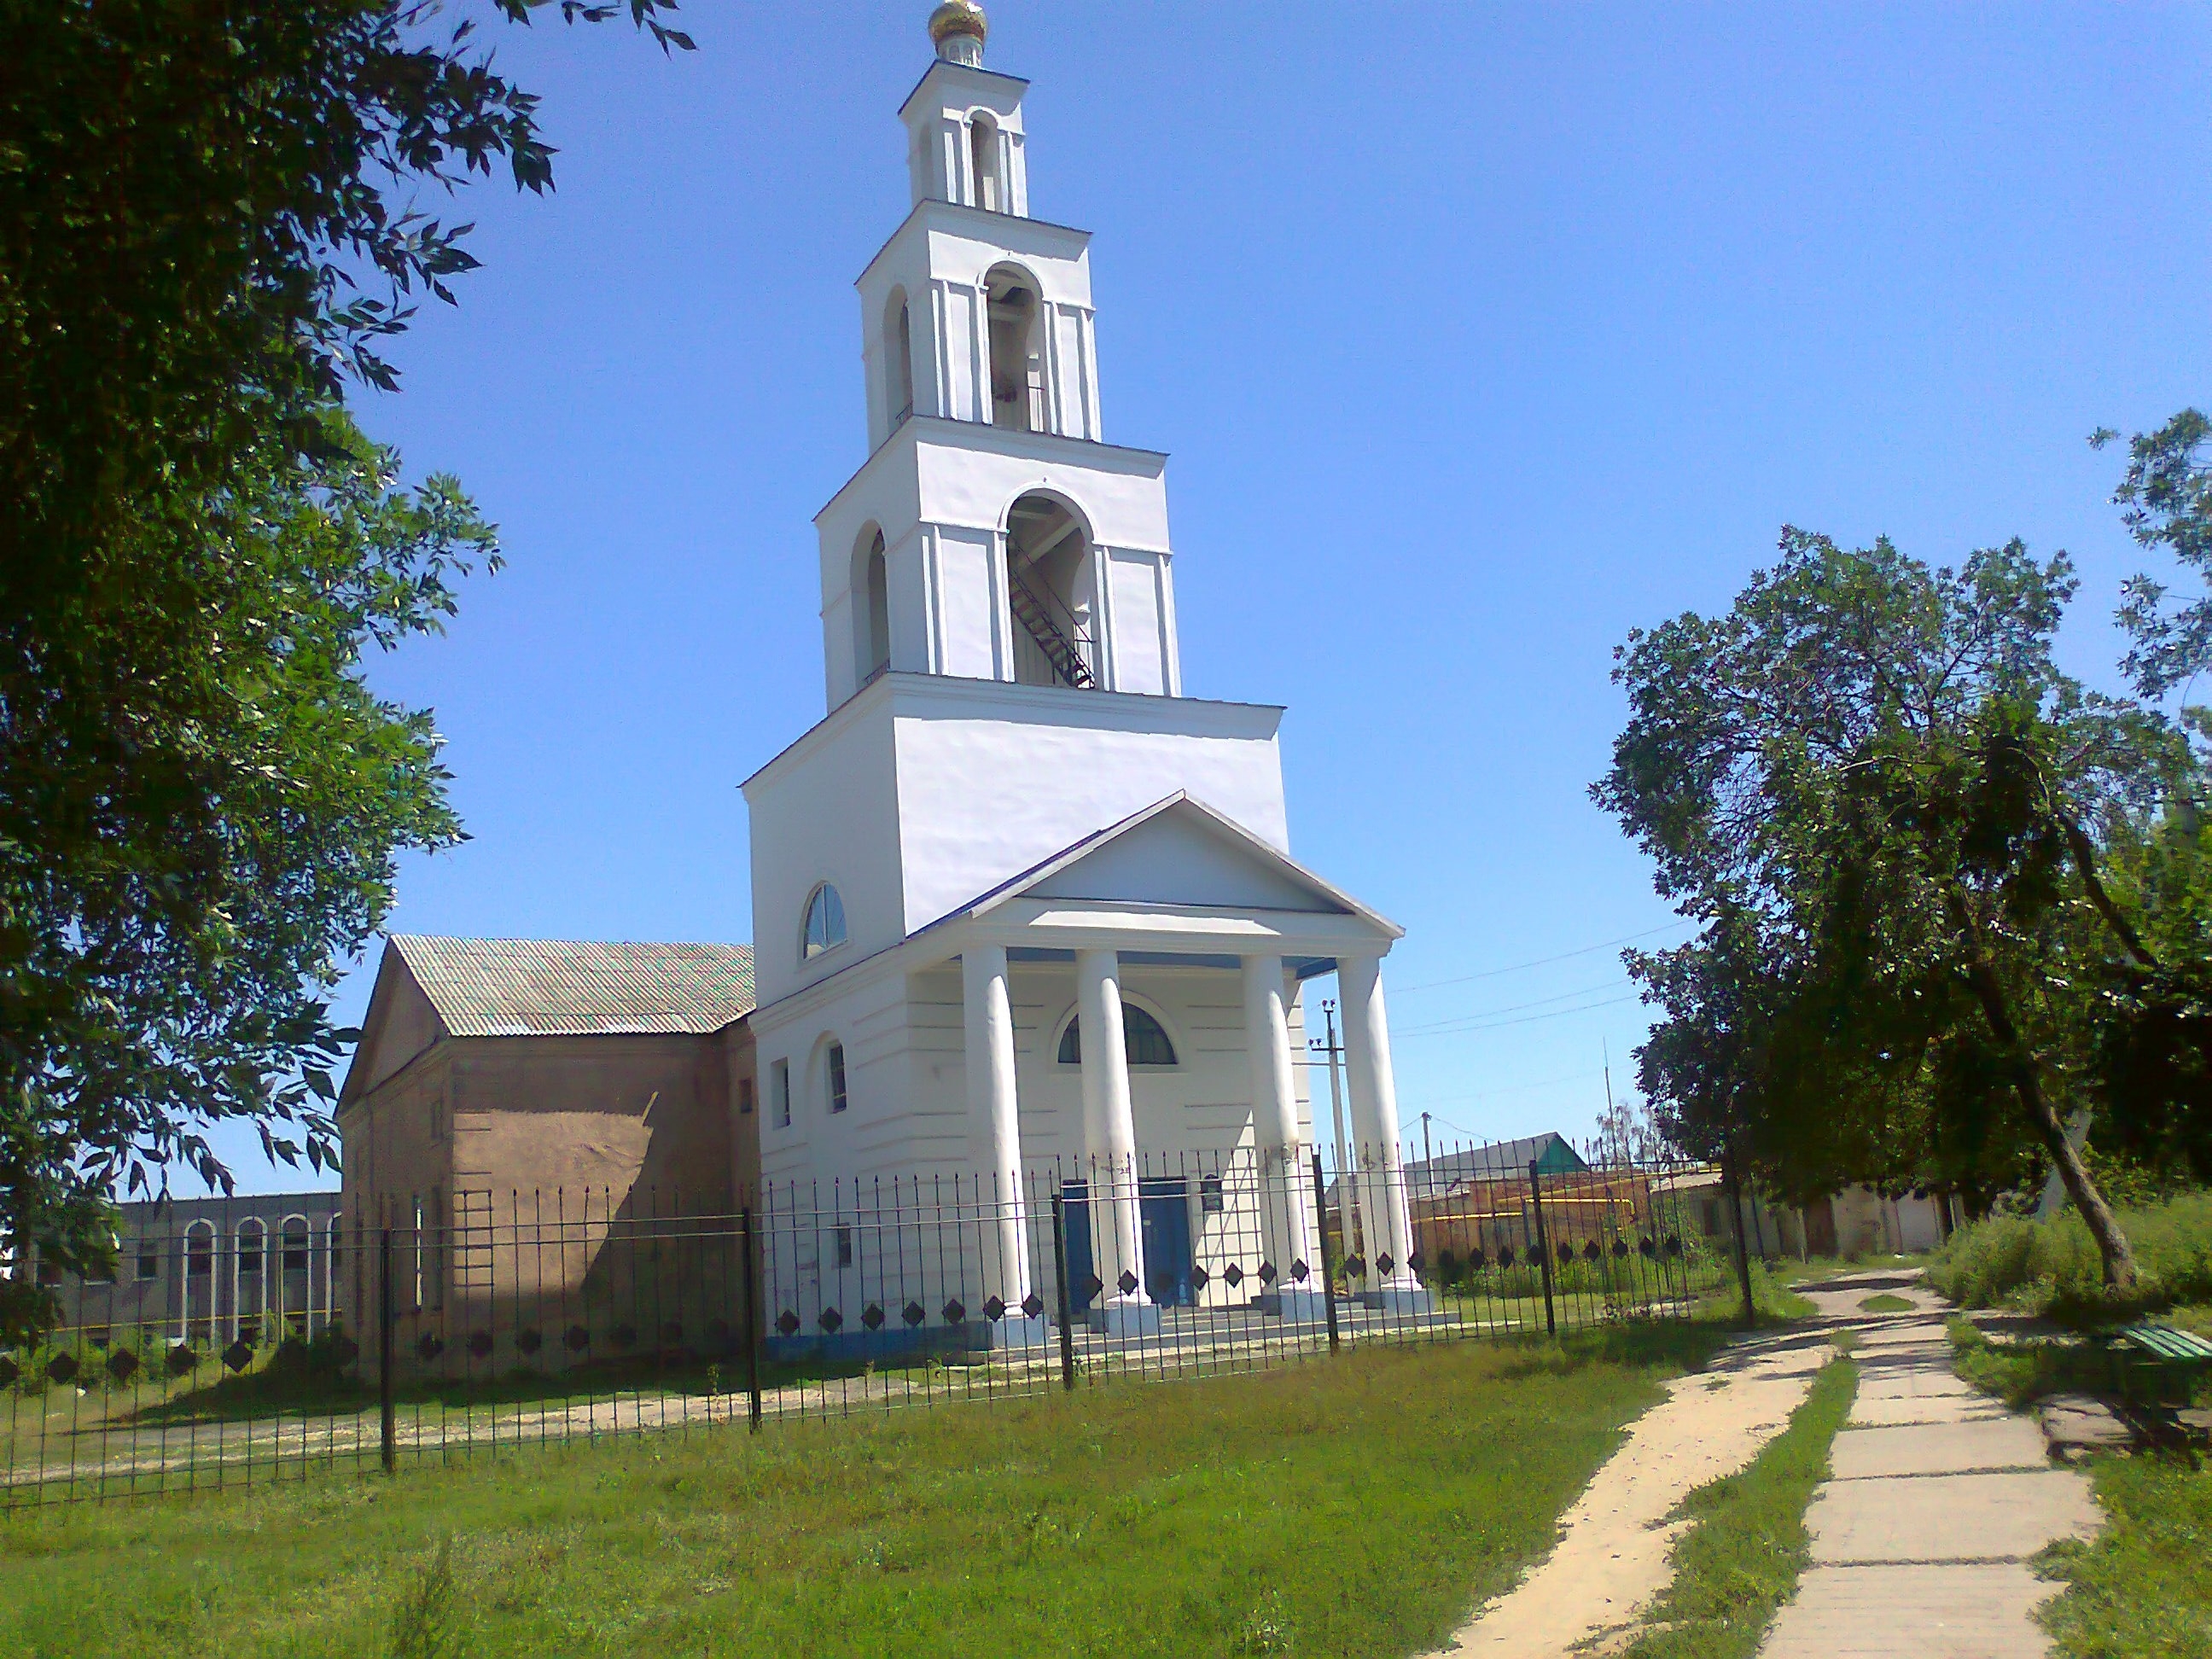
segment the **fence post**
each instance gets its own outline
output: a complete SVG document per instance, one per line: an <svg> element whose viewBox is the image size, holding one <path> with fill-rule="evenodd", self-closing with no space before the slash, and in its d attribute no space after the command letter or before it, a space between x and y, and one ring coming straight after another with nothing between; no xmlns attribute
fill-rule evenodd
<svg viewBox="0 0 2212 1659"><path fill-rule="evenodd" d="M749 1429L757 1434L763 1422L763 1405L759 1373L760 1313L758 1304L753 1217L750 1206L741 1209L740 1227L746 1384L749 1399Z"/></svg>
<svg viewBox="0 0 2212 1659"><path fill-rule="evenodd" d="M1327 1234L1326 1189L1321 1158L1317 1151L1311 1155L1311 1166L1328 1346L1331 1354L1339 1352L1340 1332L1336 1298Z"/></svg>
<svg viewBox="0 0 2212 1659"><path fill-rule="evenodd" d="M1540 1164L1533 1160L1528 1166L1528 1176L1546 1312L1547 1336L1556 1337L1556 1320L1552 1254L1545 1224L1540 1194Z"/></svg>
<svg viewBox="0 0 2212 1659"><path fill-rule="evenodd" d="M1723 1158L1723 1172L1733 1206L1736 1252L1743 1307L1743 1323L1748 1328L1756 1326L1756 1310L1749 1268L1741 1177L1737 1163L1732 1153Z"/></svg>
<svg viewBox="0 0 2212 1659"><path fill-rule="evenodd" d="M379 1245L379 1379L380 1458L382 1469L388 1474L396 1472L396 1407L394 1369L395 1316L392 1272L392 1229L387 1224L380 1228Z"/></svg>
<svg viewBox="0 0 2212 1659"><path fill-rule="evenodd" d="M1064 1390L1073 1393L1077 1383L1073 1336L1071 1300L1066 1256L1063 1193L1056 1190L1052 1196L1051 1206L1055 1273L1059 1303L1060 1362Z"/></svg>

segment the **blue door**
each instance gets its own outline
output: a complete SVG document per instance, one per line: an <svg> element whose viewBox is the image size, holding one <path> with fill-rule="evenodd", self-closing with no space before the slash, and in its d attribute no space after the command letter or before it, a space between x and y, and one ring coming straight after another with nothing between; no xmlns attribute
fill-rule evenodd
<svg viewBox="0 0 2212 1659"><path fill-rule="evenodd" d="M1139 1217L1149 1291L1154 1301L1163 1306L1189 1306L1194 1301L1188 1179L1182 1177L1146 1177L1139 1182ZM1087 1310L1093 1300L1088 1285L1096 1272L1087 1182L1068 1182L1063 1187L1063 1218L1070 1300L1075 1312Z"/></svg>
<svg viewBox="0 0 2212 1659"><path fill-rule="evenodd" d="M1194 1301L1192 1281L1193 1255L1189 1218L1188 1183L1186 1177L1147 1177L1139 1181L1140 1226L1148 1290L1155 1302L1163 1306L1188 1306Z"/></svg>
<svg viewBox="0 0 2212 1659"><path fill-rule="evenodd" d="M1072 1310L1079 1314L1089 1309L1094 1299L1088 1285L1095 1273L1087 1182L1076 1181L1064 1182L1062 1210L1068 1295Z"/></svg>

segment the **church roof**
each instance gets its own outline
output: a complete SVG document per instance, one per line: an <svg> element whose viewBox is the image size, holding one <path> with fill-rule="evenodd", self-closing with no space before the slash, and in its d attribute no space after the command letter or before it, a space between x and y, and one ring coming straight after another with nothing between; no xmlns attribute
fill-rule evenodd
<svg viewBox="0 0 2212 1659"><path fill-rule="evenodd" d="M754 953L750 945L451 938L393 934L389 940L452 1037L621 1034L706 1034L720 1030L750 1012L755 1006Z"/></svg>

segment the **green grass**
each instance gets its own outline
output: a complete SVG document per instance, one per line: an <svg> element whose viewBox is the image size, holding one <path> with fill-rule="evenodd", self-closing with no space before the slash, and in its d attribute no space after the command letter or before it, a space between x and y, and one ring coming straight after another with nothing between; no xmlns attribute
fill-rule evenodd
<svg viewBox="0 0 2212 1659"><path fill-rule="evenodd" d="M1813 1315L1814 1305L1790 1287L1818 1275L1823 1264L1832 1268L1839 1265L1779 1261L1770 1262L1753 1258L1750 1264L1753 1304L1759 1325L1780 1325ZM1702 1320L1741 1322L1742 1299L1740 1276L1731 1262L1723 1283L1705 1291L1696 1303L1696 1316Z"/></svg>
<svg viewBox="0 0 2212 1659"><path fill-rule="evenodd" d="M1858 1304L1860 1310L1871 1313L1911 1312L1914 1310L1914 1304L1906 1298L1886 1292L1881 1292L1862 1299Z"/></svg>
<svg viewBox="0 0 2212 1659"><path fill-rule="evenodd" d="M2107 1516L2107 1526L2094 1541L2054 1544L2038 1559L2039 1571L2067 1583L2065 1593L2046 1606L2040 1616L2065 1659L2175 1659L2212 1653L2212 1472L2179 1457L2106 1455L2093 1463L2097 1496Z"/></svg>
<svg viewBox="0 0 2212 1659"><path fill-rule="evenodd" d="M48 1656L149 1651L258 1656L700 1655L1407 1655L1429 1646L1552 1544L1554 1522L1669 1375L1711 1352L1715 1332L1649 1325L1547 1344L1370 1349L1265 1373L1187 1383L1104 1386L1067 1396L772 1427L757 1438L734 1428L530 1451L385 1479L333 1476L216 1495L52 1509L0 1521L0 1653Z"/></svg>
<svg viewBox="0 0 2212 1659"><path fill-rule="evenodd" d="M2075 1391L2094 1393L2107 1392L2112 1377L2106 1357L2079 1340L2058 1340L1992 1341L1961 1315L1948 1322L1955 1368L1965 1379L2017 1409L2053 1393Z"/></svg>
<svg viewBox="0 0 2212 1659"><path fill-rule="evenodd" d="M1965 1307L2018 1307L2081 1326L2108 1323L2136 1314L2212 1303L2212 1192L2193 1192L2167 1200L2120 1209L2118 1216L2136 1259L2141 1281L2132 1295L2112 1297L2102 1288L2100 1260L2085 1225L2070 1208L2045 1221L1998 1217L1961 1229L1929 1263L1929 1277L1937 1290Z"/></svg>
<svg viewBox="0 0 2212 1659"><path fill-rule="evenodd" d="M1685 1500L1681 1510L1696 1523L1672 1553L1676 1577L1647 1618L1647 1628L1626 1650L1627 1659L1749 1659L1810 1556L1804 1516L1815 1486L1827 1476L1830 1445L1849 1412L1856 1388L1856 1366L1840 1358L1824 1367L1785 1429L1744 1471L1701 1487Z"/></svg>

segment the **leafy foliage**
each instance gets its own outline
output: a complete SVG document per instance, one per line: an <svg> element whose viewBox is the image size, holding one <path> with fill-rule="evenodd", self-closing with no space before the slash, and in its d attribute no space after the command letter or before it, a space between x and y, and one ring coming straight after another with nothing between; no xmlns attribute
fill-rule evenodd
<svg viewBox="0 0 2212 1659"><path fill-rule="evenodd" d="M2047 1158L2057 1164L2123 1279L2127 1249L2063 1129L2060 1109L2086 1071L2081 1006L2110 962L2149 962L2140 934L2104 885L2100 848L2154 808L2189 764L2176 733L2154 712L2087 692L2053 665L2050 644L2075 582L2063 555L2039 563L2018 543L1976 553L1959 569L1932 569L1882 542L1860 550L1790 529L1774 568L1758 574L1724 618L1686 615L1628 641L1616 667L1632 713L1595 794L1655 860L1658 889L1705 927L1688 945L1628 958L1667 1017L1638 1054L1640 1079L1686 1148L1735 1153L1771 1187L1807 1199L1851 1181L1996 1189Z"/></svg>
<svg viewBox="0 0 2212 1659"><path fill-rule="evenodd" d="M200 1129L213 1119L252 1117L274 1156L330 1156L330 1068L343 1049L319 996L386 912L395 849L446 846L457 837L428 714L380 702L361 683L360 650L435 629L453 607L453 580L493 557L492 535L450 478L400 489L394 458L365 444L337 406L345 384L395 385L380 346L406 325L414 301L473 267L465 233L416 204L504 161L517 187L544 191L552 176L533 97L496 72L469 15L447 26L432 0L289 0L283 6L125 0L66 6L0 3L0 1232L69 1267L106 1255L101 1206L112 1178L139 1191L149 1170L179 1155L228 1184ZM670 0L625 0L619 9L667 49L690 44L665 23ZM36 1319L37 1293L17 1285L0 1298L0 1332ZM486 17L528 22L550 0L486 0ZM618 7L559 0L565 20L600 21Z"/></svg>
<svg viewBox="0 0 2212 1659"><path fill-rule="evenodd" d="M2114 499L2136 539L2146 548L2163 550L2212 583L2212 465L2206 462L2207 441L2212 441L2212 422L2194 408L2183 410L2154 433L2136 434L2130 441L2130 464ZM2125 583L2120 620L2134 643L2123 665L2142 695L2156 698L2191 680L2212 660L2212 596L2169 608L2166 586L2149 574L2138 574ZM2100 447L2118 435L2106 428L2092 435L2092 445Z"/></svg>

